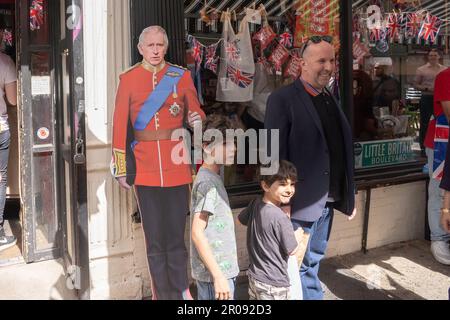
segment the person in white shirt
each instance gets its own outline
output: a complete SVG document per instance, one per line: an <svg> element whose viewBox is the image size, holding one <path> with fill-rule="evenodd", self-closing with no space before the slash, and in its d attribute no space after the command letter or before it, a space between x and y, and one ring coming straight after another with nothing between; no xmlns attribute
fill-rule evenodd
<svg viewBox="0 0 450 320"><path fill-rule="evenodd" d="M420 102L420 133L419 138L421 150L425 151L424 141L428 126L428 122L433 114L433 104L434 82L437 74L446 69L446 67L439 63L441 57L437 49L431 49L427 55L427 63L416 70L415 87L423 93Z"/></svg>
<svg viewBox="0 0 450 320"><path fill-rule="evenodd" d="M0 252L10 247L14 246L17 240L14 236L6 236L3 226L4 222L4 210L6 198L8 160L9 156L10 135L7 110L7 105L17 106L17 77L15 64L9 56L3 53L0 53ZM0 43L3 38L4 28L3 24L0 20Z"/></svg>

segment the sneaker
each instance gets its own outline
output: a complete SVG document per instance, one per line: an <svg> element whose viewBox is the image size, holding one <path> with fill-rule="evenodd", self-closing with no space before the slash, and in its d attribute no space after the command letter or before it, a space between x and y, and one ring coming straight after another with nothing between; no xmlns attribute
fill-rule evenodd
<svg viewBox="0 0 450 320"><path fill-rule="evenodd" d="M3 236L1 237L0 238L0 251L6 250L7 249L15 245L17 241L17 239L13 236Z"/></svg>
<svg viewBox="0 0 450 320"><path fill-rule="evenodd" d="M431 251L433 256L436 260L442 264L449 265L450 265L450 249L448 243L445 241L432 241L431 246Z"/></svg>

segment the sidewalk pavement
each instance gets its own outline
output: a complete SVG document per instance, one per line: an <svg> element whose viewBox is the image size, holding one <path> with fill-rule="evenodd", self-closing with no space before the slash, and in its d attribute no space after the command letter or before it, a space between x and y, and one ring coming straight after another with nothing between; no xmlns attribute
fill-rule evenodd
<svg viewBox="0 0 450 320"><path fill-rule="evenodd" d="M19 264L0 267L0 300L72 300L77 299L74 291L68 289L61 260L52 260L48 261L29 264Z"/></svg>
<svg viewBox="0 0 450 320"><path fill-rule="evenodd" d="M360 252L324 260L321 266L320 277L323 283L326 300L417 300L430 299L449 300L448 291L450 287L450 266L442 265L435 261L431 255L428 241L419 240L409 242L399 243L370 250L366 255ZM61 260L55 260L26 265L22 264L0 267L0 299L18 299L22 300L37 299L76 299L75 293L67 288ZM248 300L247 292L248 286L246 276L238 279L236 294L238 300ZM195 287L192 293L195 295Z"/></svg>
<svg viewBox="0 0 450 320"><path fill-rule="evenodd" d="M422 240L398 243L383 247L369 250L367 254L360 252L326 259L322 262L319 276L323 285L325 300L448 300L450 285L450 266L443 265L435 261L430 252L430 242ZM241 277L238 282L237 299L248 300L248 285L245 277Z"/></svg>

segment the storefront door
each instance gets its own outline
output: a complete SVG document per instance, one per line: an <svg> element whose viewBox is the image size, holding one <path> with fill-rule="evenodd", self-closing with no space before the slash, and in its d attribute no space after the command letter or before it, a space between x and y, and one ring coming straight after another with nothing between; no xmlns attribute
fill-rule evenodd
<svg viewBox="0 0 450 320"><path fill-rule="evenodd" d="M18 31L19 47L18 51L20 110L21 195L23 212L23 236L24 258L26 262L34 262L62 257L68 278L68 285L79 291L81 297L85 296L89 281L86 193L86 167L85 152L83 56L81 16L81 1L50 1L16 0L18 10Z"/></svg>
<svg viewBox="0 0 450 320"><path fill-rule="evenodd" d="M87 210L87 188L86 173L85 134L84 85L83 44L83 36L81 16L82 10L81 1L60 0L60 28L57 55L58 64L56 68L59 82L58 86L57 103L62 110L58 115L58 120L60 156L59 160L59 196L62 213L63 237L63 255L65 264L74 288L78 290L81 298L87 298L89 285L88 257Z"/></svg>

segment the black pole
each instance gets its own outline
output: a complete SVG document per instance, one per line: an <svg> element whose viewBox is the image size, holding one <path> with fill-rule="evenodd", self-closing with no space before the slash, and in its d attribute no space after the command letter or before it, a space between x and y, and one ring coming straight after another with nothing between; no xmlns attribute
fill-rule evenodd
<svg viewBox="0 0 450 320"><path fill-rule="evenodd" d="M371 202L371 189L369 186L366 190L366 199L365 203L364 220L363 229L362 246L362 250L366 255L367 251L368 229L369 223L370 206Z"/></svg>

